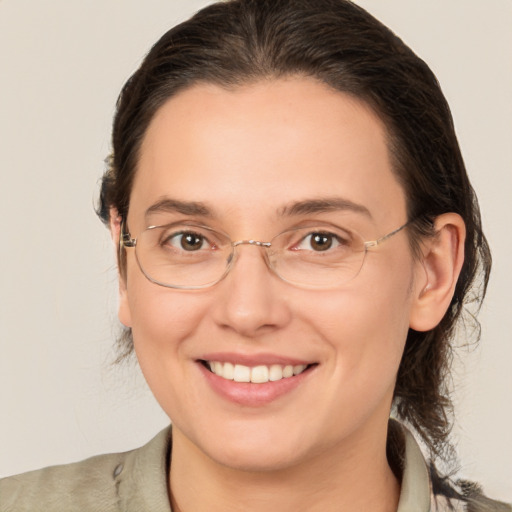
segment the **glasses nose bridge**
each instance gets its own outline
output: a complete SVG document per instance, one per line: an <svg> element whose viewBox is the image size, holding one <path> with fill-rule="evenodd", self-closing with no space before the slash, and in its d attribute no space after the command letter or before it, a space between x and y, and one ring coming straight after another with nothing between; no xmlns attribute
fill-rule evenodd
<svg viewBox="0 0 512 512"><path fill-rule="evenodd" d="M232 246L233 248L237 247L241 245L250 245L260 247L264 247L266 248L271 247L272 243L270 242L265 242L249 239L251 240L241 240L233 242L232 241Z"/></svg>
<svg viewBox="0 0 512 512"><path fill-rule="evenodd" d="M238 255L235 255L235 249L243 245L248 245L260 248L267 249L272 246L272 242L264 242L256 240L249 239L240 240L231 242L232 251L230 256L227 261L228 267L226 273L229 273L238 258ZM269 260L268 256L268 252L265 250L263 253L263 258L266 265L268 269L272 271L272 267Z"/></svg>

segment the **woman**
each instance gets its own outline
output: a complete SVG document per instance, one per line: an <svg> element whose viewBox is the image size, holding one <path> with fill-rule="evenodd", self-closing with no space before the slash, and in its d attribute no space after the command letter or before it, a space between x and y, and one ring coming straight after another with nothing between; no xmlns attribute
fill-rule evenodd
<svg viewBox="0 0 512 512"><path fill-rule="evenodd" d="M251 1L216 3L163 36L122 90L113 127L113 155L103 181L99 212L119 246L120 320L127 328L124 339L127 352L134 348L148 384L174 425L143 448L3 480L0 484L1 510L73 510L341 510L445 510L467 506L468 510L510 510L484 497L474 485L452 482L434 469L437 461L449 460L450 399L446 391L451 335L469 294L480 276L483 296L491 264L476 201L460 155L448 106L430 70L402 42L363 10L345 1ZM393 406L396 417L409 425L428 449L430 471L408 429L388 417Z"/></svg>

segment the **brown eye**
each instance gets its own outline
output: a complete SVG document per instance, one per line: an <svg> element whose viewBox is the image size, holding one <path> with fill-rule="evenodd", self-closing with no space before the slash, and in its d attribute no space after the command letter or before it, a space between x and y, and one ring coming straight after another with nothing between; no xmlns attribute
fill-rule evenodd
<svg viewBox="0 0 512 512"><path fill-rule="evenodd" d="M324 233L312 233L310 236L310 244L311 248L315 251L325 251L331 248L333 244L333 235Z"/></svg>
<svg viewBox="0 0 512 512"><path fill-rule="evenodd" d="M181 237L180 243L182 248L187 251L194 251L198 250L202 248L204 242L204 238L200 235L193 233L183 233Z"/></svg>
<svg viewBox="0 0 512 512"><path fill-rule="evenodd" d="M162 245L167 245L177 249L183 250L189 252L198 251L205 248L208 244L206 238L202 235L197 233L191 232L177 232L165 238Z"/></svg>

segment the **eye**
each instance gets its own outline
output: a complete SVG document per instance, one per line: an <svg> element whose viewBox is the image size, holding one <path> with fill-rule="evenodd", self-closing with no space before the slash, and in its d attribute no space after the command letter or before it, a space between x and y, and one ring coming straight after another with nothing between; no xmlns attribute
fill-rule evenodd
<svg viewBox="0 0 512 512"><path fill-rule="evenodd" d="M309 246L316 251L325 251L331 248L335 241L333 235L329 234L321 233L316 233L309 235Z"/></svg>
<svg viewBox="0 0 512 512"><path fill-rule="evenodd" d="M187 232L181 232L173 233L165 237L162 241L162 245L168 245L174 248L190 252L202 250L210 248L208 241L205 236L191 231Z"/></svg>
<svg viewBox="0 0 512 512"><path fill-rule="evenodd" d="M311 250L317 252L325 252L332 248L335 248L344 245L348 245L347 241L332 233L326 232L312 232L303 237L299 243L293 248L297 250Z"/></svg>

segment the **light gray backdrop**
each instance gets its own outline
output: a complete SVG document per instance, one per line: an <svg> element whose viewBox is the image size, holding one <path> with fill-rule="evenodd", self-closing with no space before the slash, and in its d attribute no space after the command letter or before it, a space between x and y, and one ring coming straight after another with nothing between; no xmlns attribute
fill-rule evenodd
<svg viewBox="0 0 512 512"><path fill-rule="evenodd" d="M101 452L128 449L144 443L168 421L147 390L136 368L111 368L112 343L116 330L116 276L112 246L107 233L94 215L93 204L109 143L110 124L118 91L158 35L208 2L199 0L48 0L0 0L0 476L48 465L76 460ZM484 223L494 252L495 267L481 321L483 327L481 347L464 356L465 366L457 364L458 421L454 432L465 476L480 480L490 494L512 502L512 371L512 271L511 262L512 134L512 1L506 0L358 0L400 35L433 67L452 106L461 145L482 206Z"/></svg>

